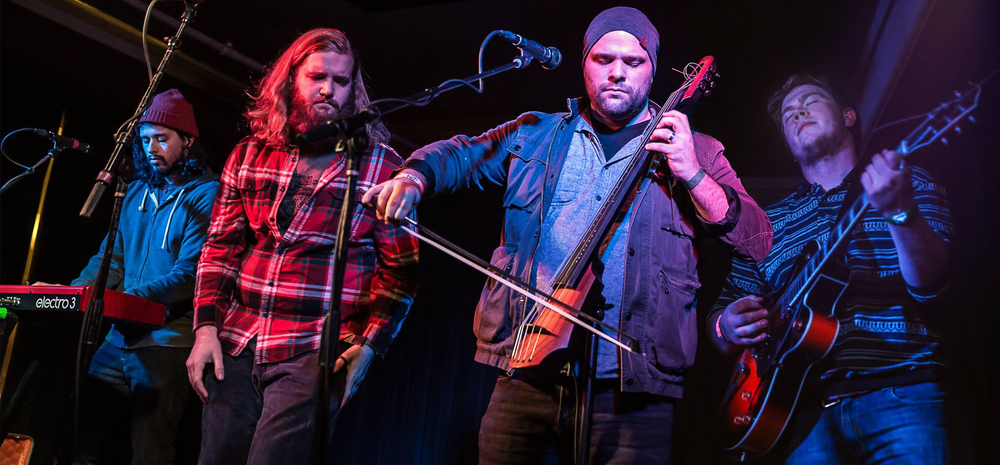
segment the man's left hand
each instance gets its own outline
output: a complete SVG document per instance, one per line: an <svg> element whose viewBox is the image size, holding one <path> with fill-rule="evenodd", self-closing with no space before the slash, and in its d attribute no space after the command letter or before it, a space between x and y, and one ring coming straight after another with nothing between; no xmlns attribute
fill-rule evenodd
<svg viewBox="0 0 1000 465"><path fill-rule="evenodd" d="M695 176L700 168L695 152L693 139L687 116L673 109L662 116L651 136L650 141L646 146L646 150L663 153L672 174L684 183Z"/></svg>
<svg viewBox="0 0 1000 465"><path fill-rule="evenodd" d="M335 374L346 367L346 379L345 390L341 405L342 408L353 396L365 376L370 365L375 356L375 352L369 346L363 345L353 345L338 357L333 370Z"/></svg>
<svg viewBox="0 0 1000 465"><path fill-rule="evenodd" d="M895 215L913 207L914 202L910 169L903 161L903 156L893 150L883 150L882 152L874 155L870 164L861 175L861 181L868 199L874 208L886 216Z"/></svg>

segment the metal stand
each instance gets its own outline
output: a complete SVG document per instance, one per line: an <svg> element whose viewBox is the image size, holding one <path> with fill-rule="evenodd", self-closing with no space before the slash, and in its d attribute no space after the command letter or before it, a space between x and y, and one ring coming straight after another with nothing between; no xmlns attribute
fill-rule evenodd
<svg viewBox="0 0 1000 465"><path fill-rule="evenodd" d="M578 400L579 422L576 441L577 448L575 462L579 465L588 465L590 461L590 453L591 425L593 414L593 386L596 373L598 349L598 339L595 334L589 333L587 339L584 360L581 366L579 377L582 381L582 386L577 394Z"/></svg>
<svg viewBox="0 0 1000 465"><path fill-rule="evenodd" d="M348 187L345 193L338 221L333 270L331 277L331 292L318 355L319 374L316 392L316 405L313 418L313 427L310 452L310 464L322 464L330 433L329 416L330 402L340 402L341 398L331 399L333 393L330 381L337 358L340 329L340 308L349 238L356 194L357 179L360 173L357 168L359 159L370 143L367 136L363 131L341 143L346 146L347 163L346 170Z"/></svg>
<svg viewBox="0 0 1000 465"><path fill-rule="evenodd" d="M35 172L36 169L50 159L54 159L64 149L59 147L54 147L48 151L45 156L41 158L38 162L20 174L11 179L0 188L0 195L21 179Z"/></svg>
<svg viewBox="0 0 1000 465"><path fill-rule="evenodd" d="M165 53L143 96L135 113L119 130L115 137L116 145L110 158L104 168L98 175L93 188L80 213L82 217L91 218L107 187L117 180L114 206L106 240L104 255L93 285L92 295L85 312L79 340L74 380L72 427L72 439L64 447L65 458L69 458L75 446L80 417L80 406L83 380L88 370L90 360L99 335L104 306L104 296L112 257L117 238L118 225L122 206L126 192L126 184L114 174L119 170L122 157L131 142L138 120L151 103L154 94L175 51L179 48L181 35L196 13L194 3L185 3L186 8L177 31L173 37L168 40Z"/></svg>
<svg viewBox="0 0 1000 465"><path fill-rule="evenodd" d="M175 51L179 48L181 35L196 13L195 6L191 3L186 3L186 8L177 31L173 37L168 40L165 53L143 96L139 105L132 117L121 127L116 135L116 144L112 154L105 167L98 175L91 192L80 212L80 216L91 218L106 188L114 182L115 173L119 167L122 154L129 146L138 120L151 103L154 94Z"/></svg>
<svg viewBox="0 0 1000 465"><path fill-rule="evenodd" d="M340 215L335 246L334 269L331 278L331 292L330 303L322 331L319 355L319 375L317 385L309 463L315 465L322 464L330 434L329 415L329 402L341 399L331 399L331 375L336 361L340 330L340 315L339 308L343 286L343 274L357 184L357 163L369 144L366 131L367 124L380 120L386 114L414 105L424 105L443 93L508 70L525 68L533 57L522 54L509 63L461 80L450 80L434 88L428 89L404 99L388 99L383 101L393 105L385 109L365 108L355 115L341 120L330 120L296 137L296 144L303 145L333 137L342 138L348 157L346 173L348 182Z"/></svg>

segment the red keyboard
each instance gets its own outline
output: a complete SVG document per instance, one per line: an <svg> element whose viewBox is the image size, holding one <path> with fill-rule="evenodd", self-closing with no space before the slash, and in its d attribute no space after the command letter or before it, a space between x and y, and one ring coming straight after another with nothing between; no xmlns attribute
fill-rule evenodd
<svg viewBox="0 0 1000 465"><path fill-rule="evenodd" d="M39 311L84 312L92 295L92 286L46 286L0 285L0 306L12 311ZM136 296L113 290L105 290L103 317L123 322L129 322L155 326L161 326L165 323L167 312L166 306Z"/></svg>

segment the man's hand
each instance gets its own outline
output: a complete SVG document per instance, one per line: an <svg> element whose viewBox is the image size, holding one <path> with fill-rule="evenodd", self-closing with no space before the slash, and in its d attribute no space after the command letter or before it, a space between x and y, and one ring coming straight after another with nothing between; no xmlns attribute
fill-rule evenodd
<svg viewBox="0 0 1000 465"><path fill-rule="evenodd" d="M394 178L375 186L366 192L362 200L363 204L370 204L377 196L377 202L375 206L378 219L397 224L407 217L421 200L423 189L427 182L423 175L415 170L406 169L397 174ZM403 175L409 175L421 179L419 183Z"/></svg>
<svg viewBox="0 0 1000 465"><path fill-rule="evenodd" d="M903 161L903 156L892 150L883 150L882 152L874 155L870 164L861 175L861 181L869 201L873 207L885 216L895 215L913 207L915 202L913 197L913 193L910 169Z"/></svg>
<svg viewBox="0 0 1000 465"><path fill-rule="evenodd" d="M59 284L51 284L46 282L38 281L31 284L33 286L59 286Z"/></svg>
<svg viewBox="0 0 1000 465"><path fill-rule="evenodd" d="M369 346L363 345L352 345L336 360L333 370L335 374L346 367L346 382L344 395L342 400L341 407L345 406L355 393L363 379L375 355L374 351Z"/></svg>
<svg viewBox="0 0 1000 465"><path fill-rule="evenodd" d="M644 148L649 151L659 152L665 155L670 170L677 179L686 182L695 176L700 168L695 152L693 139L687 116L677 111L673 110L665 113L657 125L650 138L650 143Z"/></svg>
<svg viewBox="0 0 1000 465"><path fill-rule="evenodd" d="M719 317L719 328L729 343L744 346L755 344L761 342L766 338L766 334L768 310L761 307L762 298L752 295L740 299L727 306Z"/></svg>
<svg viewBox="0 0 1000 465"><path fill-rule="evenodd" d="M217 328L213 326L204 326L197 329L195 333L196 339L189 357L186 363L189 381L191 385L203 403L207 401L208 393L203 382L205 366L210 363L214 365L214 372L217 380L222 381L224 377L223 356Z"/></svg>

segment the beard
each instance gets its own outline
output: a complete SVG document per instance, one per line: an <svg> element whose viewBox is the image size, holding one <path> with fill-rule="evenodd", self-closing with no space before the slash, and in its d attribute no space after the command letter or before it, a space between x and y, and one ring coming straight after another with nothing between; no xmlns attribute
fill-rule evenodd
<svg viewBox="0 0 1000 465"><path fill-rule="evenodd" d="M288 123L295 134L302 134L329 120L345 118L356 114L356 106L354 100L350 98L341 106L331 98L327 99L308 100L300 95L298 89L293 88L291 107ZM333 109L329 112L320 112L314 105L320 102L328 103ZM316 141L318 145L325 141Z"/></svg>
<svg viewBox="0 0 1000 465"><path fill-rule="evenodd" d="M600 83L587 82L587 92L593 109L603 117L613 121L629 120L637 114L645 107L652 82L636 87L628 84L604 82ZM604 93L612 89L625 92L624 98L611 98Z"/></svg>
<svg viewBox="0 0 1000 465"><path fill-rule="evenodd" d="M833 130L816 138L808 144L802 146L802 153L798 161L805 166L811 166L828 157L837 153L847 140L851 137L846 125L842 119L837 119Z"/></svg>

